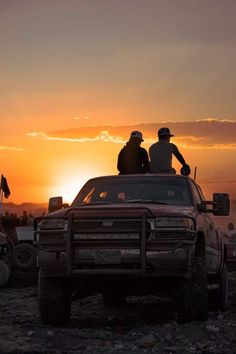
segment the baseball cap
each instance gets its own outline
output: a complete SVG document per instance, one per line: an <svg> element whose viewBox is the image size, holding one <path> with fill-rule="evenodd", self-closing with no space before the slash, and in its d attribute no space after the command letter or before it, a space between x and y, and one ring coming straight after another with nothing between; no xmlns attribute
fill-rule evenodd
<svg viewBox="0 0 236 354"><path fill-rule="evenodd" d="M160 128L158 131L158 136L168 136L172 137L175 136L170 133L170 129L166 127L162 127L164 128Z"/></svg>
<svg viewBox="0 0 236 354"><path fill-rule="evenodd" d="M142 141L144 141L142 137L142 133L138 131L132 131L130 135L130 139L133 138L137 138L141 140Z"/></svg>

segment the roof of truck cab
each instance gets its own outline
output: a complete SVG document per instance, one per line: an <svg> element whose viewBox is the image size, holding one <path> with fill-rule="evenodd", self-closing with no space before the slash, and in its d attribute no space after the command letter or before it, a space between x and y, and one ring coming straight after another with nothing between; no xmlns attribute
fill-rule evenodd
<svg viewBox="0 0 236 354"><path fill-rule="evenodd" d="M142 177L143 178L147 178L160 177L165 178L163 177L174 178L181 178L188 179L193 181L191 177L178 174L123 174L121 175L110 175L100 176L89 179L90 180L109 179L133 179Z"/></svg>

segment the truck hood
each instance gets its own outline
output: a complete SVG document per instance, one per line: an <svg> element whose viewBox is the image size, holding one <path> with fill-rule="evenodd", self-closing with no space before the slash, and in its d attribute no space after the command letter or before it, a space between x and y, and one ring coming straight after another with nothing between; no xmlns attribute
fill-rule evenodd
<svg viewBox="0 0 236 354"><path fill-rule="evenodd" d="M109 204L89 205L85 205L74 208L69 208L61 209L57 211L50 214L50 216L60 217L67 216L71 213L73 213L77 216L83 217L94 217L98 216L109 217L115 217L142 216L145 212L146 216L153 217L173 216L186 217L186 216L195 217L197 213L196 207L191 206L165 205L148 204L138 203L123 203L121 204Z"/></svg>

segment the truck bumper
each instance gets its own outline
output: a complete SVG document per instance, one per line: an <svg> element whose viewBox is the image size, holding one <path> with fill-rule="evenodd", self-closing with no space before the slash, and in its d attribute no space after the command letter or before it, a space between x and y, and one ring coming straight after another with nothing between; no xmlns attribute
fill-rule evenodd
<svg viewBox="0 0 236 354"><path fill-rule="evenodd" d="M187 277L191 275L191 267L194 253L193 242L185 243L180 247L173 247L168 249L156 250L146 250L145 259L145 270L141 266L141 257L140 250L119 250L115 249L83 250L77 249L71 263L66 252L48 252L44 250L39 251L38 256L39 266L43 272L49 276L64 276L75 277L95 275L105 275L150 276L170 276Z"/></svg>

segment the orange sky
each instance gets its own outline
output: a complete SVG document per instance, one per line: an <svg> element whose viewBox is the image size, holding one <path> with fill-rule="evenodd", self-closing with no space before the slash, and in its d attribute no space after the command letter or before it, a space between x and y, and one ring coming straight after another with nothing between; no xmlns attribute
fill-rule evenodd
<svg viewBox="0 0 236 354"><path fill-rule="evenodd" d="M138 129L142 131L145 139L143 145L147 150L151 144L157 140L157 130L166 123L147 124L122 126L113 127L109 126L84 127L54 131L40 132L32 131L21 137L21 148L2 147L1 153L2 172L7 178L12 191L9 201L20 202L27 201L42 202L47 200L50 196L61 195L70 202L84 182L91 177L117 173L116 164L118 153L128 138L131 130ZM191 165L192 173L197 165L197 178L206 193L207 197L211 196L212 192L230 192L235 199L236 180L230 171L236 171L235 146L234 138L236 134L236 122L211 120L208 119L196 122L171 122L167 124L176 136L171 140L177 144L187 161ZM179 171L180 165L173 157L173 165Z"/></svg>
<svg viewBox="0 0 236 354"><path fill-rule="evenodd" d="M211 0L182 0L168 2L160 0L135 0L117 1L95 0L91 2L79 0L42 0L38 2L27 0L0 1L1 80L0 85L1 102L0 111L0 172L6 176L12 193L8 201L19 203L26 201L45 202L52 195L62 195L68 202L72 199L83 183L90 177L115 173L117 154L129 136L130 131L137 128L143 132L145 140L143 146L147 148L156 140L156 132L159 127L168 125L176 136L173 140L178 146L193 169L198 166L198 179L209 197L213 191L228 192L236 199L235 187L236 109L234 94L236 90L235 74L236 50L235 44L236 22L236 2L232 0L214 0L214 8ZM179 170L180 166L174 160L174 166Z"/></svg>

